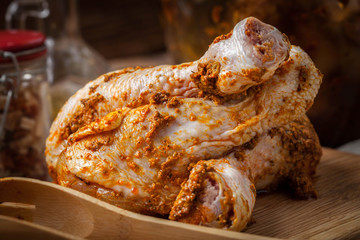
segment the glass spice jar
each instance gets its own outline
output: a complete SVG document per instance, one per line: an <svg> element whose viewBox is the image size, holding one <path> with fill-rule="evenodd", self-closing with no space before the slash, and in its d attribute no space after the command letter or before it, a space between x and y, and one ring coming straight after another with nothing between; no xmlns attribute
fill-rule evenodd
<svg viewBox="0 0 360 240"><path fill-rule="evenodd" d="M47 170L44 157L45 140L48 134L50 123L49 109L50 101L48 94L48 78L49 70L47 67L47 51L44 43L46 38L42 33L34 31L12 30L0 31L0 177L18 176L36 178L44 180L48 179Z"/></svg>

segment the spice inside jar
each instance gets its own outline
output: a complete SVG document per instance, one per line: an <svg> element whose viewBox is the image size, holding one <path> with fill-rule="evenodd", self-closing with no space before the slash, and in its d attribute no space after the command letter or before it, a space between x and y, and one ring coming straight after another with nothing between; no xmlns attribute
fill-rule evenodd
<svg viewBox="0 0 360 240"><path fill-rule="evenodd" d="M1 79L0 88L0 119L1 123L0 128L0 177L18 176L42 179L47 179L48 177L44 154L45 147L45 140L48 133L50 123L49 110L48 83L47 52L44 44L45 36L39 32L31 31L10 30L8 31L0 31L0 75Z"/></svg>

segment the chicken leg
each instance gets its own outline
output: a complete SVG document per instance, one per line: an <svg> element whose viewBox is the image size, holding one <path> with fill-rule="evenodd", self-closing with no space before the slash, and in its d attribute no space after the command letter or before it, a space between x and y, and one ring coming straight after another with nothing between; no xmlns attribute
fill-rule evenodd
<svg viewBox="0 0 360 240"><path fill-rule="evenodd" d="M57 183L82 191L126 209L144 214L166 216L174 220L234 230L242 230L250 218L255 201L256 189L268 188L285 179L289 180L298 195L315 194L310 181L322 152L315 132L305 115L312 104L320 85L322 76L306 53L298 47L290 45L286 37L273 27L253 18L247 18L237 24L232 32L215 40L200 60L175 66L163 66L141 69L126 69L106 74L91 82L69 99L52 125L47 143L46 156L50 172Z"/></svg>

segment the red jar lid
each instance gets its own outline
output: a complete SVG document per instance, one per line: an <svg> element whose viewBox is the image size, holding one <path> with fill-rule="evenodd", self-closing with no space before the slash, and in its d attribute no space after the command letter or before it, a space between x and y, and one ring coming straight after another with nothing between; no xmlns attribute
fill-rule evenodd
<svg viewBox="0 0 360 240"><path fill-rule="evenodd" d="M4 31L0 31L0 50L7 51L14 53L17 57L18 61L34 59L43 55L46 53L46 48L43 47L46 38L45 35L40 32L35 31L23 30L6 30ZM10 62L10 59L4 59L0 57L0 63L5 62ZM28 51L33 50L35 51Z"/></svg>

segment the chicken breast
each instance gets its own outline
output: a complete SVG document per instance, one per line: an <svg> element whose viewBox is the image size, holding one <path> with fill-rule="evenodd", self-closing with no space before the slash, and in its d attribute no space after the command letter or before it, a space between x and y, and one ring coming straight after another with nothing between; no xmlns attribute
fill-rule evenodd
<svg viewBox="0 0 360 240"><path fill-rule="evenodd" d="M237 24L232 32L214 40L202 58L197 61L174 66L160 66L152 68L130 68L106 74L91 82L69 99L58 115L51 128L46 147L46 157L50 172L57 183L82 191L126 209L145 214L168 217L173 220L234 230L242 230L249 220L255 203L256 190L275 186L279 181L287 180L299 196L315 195L310 181L321 156L321 148L316 134L305 114L312 104L321 83L321 74L306 53L296 46L291 46L287 38L276 29L253 18L247 18Z"/></svg>

